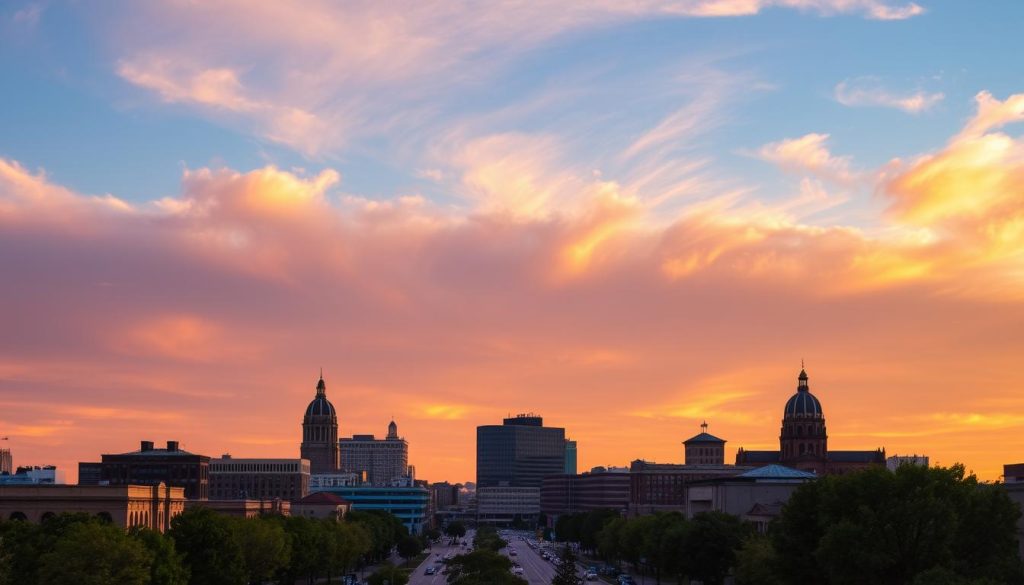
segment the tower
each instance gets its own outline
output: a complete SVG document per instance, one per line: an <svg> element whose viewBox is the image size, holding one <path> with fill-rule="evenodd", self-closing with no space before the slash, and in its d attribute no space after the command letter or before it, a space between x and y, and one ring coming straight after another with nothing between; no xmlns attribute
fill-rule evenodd
<svg viewBox="0 0 1024 585"><path fill-rule="evenodd" d="M780 437L780 462L784 465L807 471L812 471L820 474L826 472L827 452L827 434L823 412L820 402L809 390L808 376L805 370L801 369L798 379L797 392L786 402Z"/></svg>
<svg viewBox="0 0 1024 585"><path fill-rule="evenodd" d="M308 405L303 420L303 439L300 449L301 457L310 461L310 470L311 474L337 472L339 468L338 424L335 408L326 397L326 386L321 373L316 389L315 398Z"/></svg>

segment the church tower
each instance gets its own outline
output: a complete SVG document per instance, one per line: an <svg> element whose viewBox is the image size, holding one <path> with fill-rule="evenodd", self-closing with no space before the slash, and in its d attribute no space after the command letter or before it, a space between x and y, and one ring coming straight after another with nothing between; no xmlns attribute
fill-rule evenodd
<svg viewBox="0 0 1024 585"><path fill-rule="evenodd" d="M780 462L784 465L798 469L822 474L826 471L827 453L827 434L823 412L820 402L809 390L808 375L802 368L798 378L797 392L786 402L780 438Z"/></svg>
<svg viewBox="0 0 1024 585"><path fill-rule="evenodd" d="M321 373L316 389L316 396L307 408L302 424L303 430L303 439L300 449L301 457L310 460L310 472L314 474L321 473L333 473L338 471L340 462L338 436L338 424L335 408L326 397L326 386Z"/></svg>

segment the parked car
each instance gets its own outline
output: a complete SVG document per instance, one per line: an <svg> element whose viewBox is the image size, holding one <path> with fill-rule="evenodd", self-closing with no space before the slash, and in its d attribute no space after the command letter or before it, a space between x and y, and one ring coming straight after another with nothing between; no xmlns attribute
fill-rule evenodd
<svg viewBox="0 0 1024 585"><path fill-rule="evenodd" d="M428 566L425 571L425 575L432 575L436 574L436 567L432 566Z"/></svg>

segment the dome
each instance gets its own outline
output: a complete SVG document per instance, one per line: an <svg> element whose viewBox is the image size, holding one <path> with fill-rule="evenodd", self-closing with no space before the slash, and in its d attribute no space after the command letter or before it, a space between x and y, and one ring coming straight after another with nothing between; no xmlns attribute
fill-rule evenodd
<svg viewBox="0 0 1024 585"><path fill-rule="evenodd" d="M798 387L797 391L787 402L784 409L784 418L796 417L803 418L823 418L823 410L819 401L809 390L807 373L802 369L798 377Z"/></svg>
<svg viewBox="0 0 1024 585"><path fill-rule="evenodd" d="M326 398L326 386L321 373L316 389L316 397L308 405L305 415L306 417L315 416L336 416L336 412L334 407L330 401Z"/></svg>

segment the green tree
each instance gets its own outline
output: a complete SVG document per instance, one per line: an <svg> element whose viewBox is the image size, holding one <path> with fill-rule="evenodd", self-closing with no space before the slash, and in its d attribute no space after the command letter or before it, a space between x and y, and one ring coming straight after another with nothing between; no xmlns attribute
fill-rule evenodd
<svg viewBox="0 0 1024 585"><path fill-rule="evenodd" d="M720 585L736 562L736 551L741 545L748 531L737 517L719 512L705 512L696 515L690 523L683 547L683 556L686 567L685 573L691 578L702 581L706 585Z"/></svg>
<svg viewBox="0 0 1024 585"><path fill-rule="evenodd" d="M406 536L399 541L397 545L397 552L406 562L420 554L423 550L423 544L420 539L414 536Z"/></svg>
<svg viewBox="0 0 1024 585"><path fill-rule="evenodd" d="M143 544L149 552L152 558L150 573L149 585L187 585L189 578L189 572L184 563L183 555L177 552L174 541L169 537L147 528L133 530L131 534Z"/></svg>
<svg viewBox="0 0 1024 585"><path fill-rule="evenodd" d="M445 528L445 534L451 538L460 538L464 537L467 531L465 524L460 521L452 521Z"/></svg>
<svg viewBox="0 0 1024 585"><path fill-rule="evenodd" d="M82 522L70 527L57 542L53 550L40 557L39 577L42 582L51 585L145 585L149 583L152 558L148 550L140 541L130 538L119 527L93 522Z"/></svg>
<svg viewBox="0 0 1024 585"><path fill-rule="evenodd" d="M619 516L618 512L608 509L602 509L589 512L584 515L580 523L578 530L578 541L583 550L592 552L597 550L597 536L604 526Z"/></svg>
<svg viewBox="0 0 1024 585"><path fill-rule="evenodd" d="M457 556L447 562L449 572L448 583L454 585L525 585L526 581L517 577L510 572L512 564L510 559L488 548L482 548L467 554Z"/></svg>
<svg viewBox="0 0 1024 585"><path fill-rule="evenodd" d="M552 581L552 585L582 585L583 581L578 572L576 555L573 552L571 546L565 546L560 557L561 562Z"/></svg>
<svg viewBox="0 0 1024 585"><path fill-rule="evenodd" d="M389 563L385 563L366 579L369 585L405 585L409 582L409 577L407 572L396 567Z"/></svg>
<svg viewBox="0 0 1024 585"><path fill-rule="evenodd" d="M287 566L290 560L291 547L284 529L280 524L268 519L252 518L250 519L234 519L231 525L233 536L241 550L247 582L261 583L269 579L281 569Z"/></svg>
<svg viewBox="0 0 1024 585"><path fill-rule="evenodd" d="M621 534L627 522L625 518L620 517L614 519L605 525L598 534L597 538L598 552L601 558L607 562L618 562L622 557L622 551L620 545Z"/></svg>
<svg viewBox="0 0 1024 585"><path fill-rule="evenodd" d="M776 565L777 561L774 549L770 539L764 536L754 534L747 537L741 547L736 554L735 576L737 585L782 585L782 581L778 578Z"/></svg>
<svg viewBox="0 0 1024 585"><path fill-rule="evenodd" d="M556 540L563 542L579 542L580 536L577 530L578 524L576 519L580 514L563 514L558 517L555 523L554 531Z"/></svg>
<svg viewBox="0 0 1024 585"><path fill-rule="evenodd" d="M429 528L424 531L423 536L429 541L436 541L442 537L442 534L440 530L436 528Z"/></svg>
<svg viewBox="0 0 1024 585"><path fill-rule="evenodd" d="M230 519L204 507L198 507L186 511L172 519L169 533L174 540L176 549L182 552L186 564L190 571L190 585L206 585L215 583L219 585L245 585L245 561L230 524Z"/></svg>

